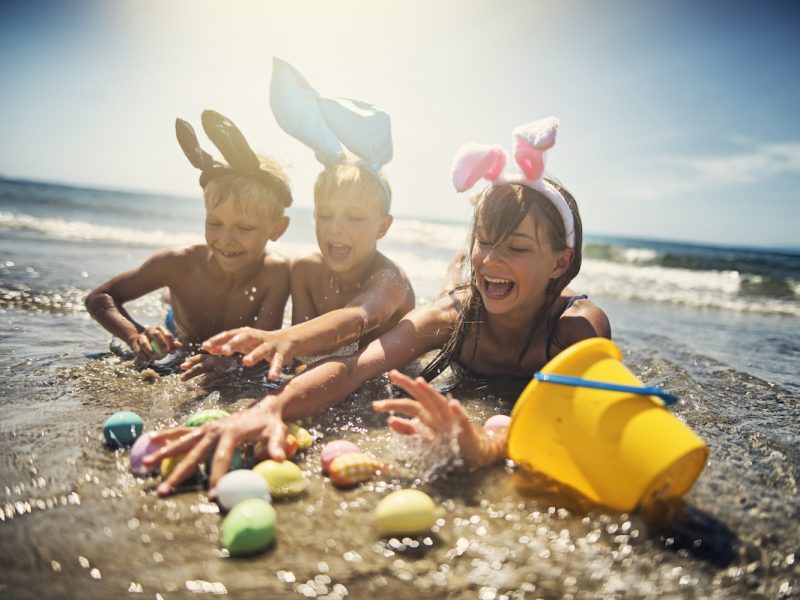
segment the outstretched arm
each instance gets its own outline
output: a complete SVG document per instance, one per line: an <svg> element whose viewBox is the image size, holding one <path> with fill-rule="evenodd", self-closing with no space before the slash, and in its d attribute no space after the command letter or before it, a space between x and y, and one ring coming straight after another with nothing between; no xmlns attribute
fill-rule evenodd
<svg viewBox="0 0 800 600"><path fill-rule="evenodd" d="M387 268L374 273L368 280L362 291L344 307L324 314L280 331L268 332L252 328L241 328L221 333L207 340L202 347L212 354L229 355L239 352L246 353L242 363L251 367L262 359L270 363L269 378L274 380L278 378L282 367L297 357L321 354L357 341L367 333L387 322L406 302L409 292L409 285L404 276L395 269ZM293 291L293 304L302 304L302 291ZM293 319L298 317L298 310L293 308Z"/></svg>
<svg viewBox="0 0 800 600"><path fill-rule="evenodd" d="M391 371L389 375L392 382L400 386L413 398L391 399L373 402L373 409L378 412L399 412L413 418L412 420L391 416L388 422L390 427L399 433L408 434L420 433L420 424L431 432L456 432L462 457L469 466L477 466L488 464L506 456L506 430L486 430L473 423L457 400L443 396L422 378L413 379L397 371Z"/></svg>
<svg viewBox="0 0 800 600"><path fill-rule="evenodd" d="M125 340L137 356L150 362L182 346L164 327L145 327L135 321L123 306L125 302L132 300L167 285L168 275L175 266L177 260L172 252L166 251L154 255L138 267L118 275L94 289L86 298L85 303L87 310L96 321L113 335ZM157 344L160 354L152 347L152 343Z"/></svg>
<svg viewBox="0 0 800 600"><path fill-rule="evenodd" d="M284 444L287 430L284 421L314 414L324 407L341 402L365 381L392 368L404 366L413 359L442 344L447 338L455 314L451 306L434 305L415 309L391 330L352 356L322 361L290 381L274 395L269 395L253 406L230 417L210 423L175 440L174 430L157 434L173 441L145 459L145 464L156 465L165 457L185 453L189 453L159 488L159 493L163 495L171 493L177 485L194 472L197 465L213 452L214 456L209 484L212 492L220 478L227 470L235 449L245 442L265 442L270 457L280 460L285 458Z"/></svg>

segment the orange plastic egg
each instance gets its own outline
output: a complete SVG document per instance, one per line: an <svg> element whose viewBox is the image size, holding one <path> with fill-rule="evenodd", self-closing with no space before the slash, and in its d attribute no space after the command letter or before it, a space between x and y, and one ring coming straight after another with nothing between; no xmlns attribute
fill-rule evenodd
<svg viewBox="0 0 800 600"><path fill-rule="evenodd" d="M373 477L376 473L385 467L380 461L373 457L363 453L351 453L336 457L330 464L329 469L330 480L336 485L342 487L351 487L356 485Z"/></svg>

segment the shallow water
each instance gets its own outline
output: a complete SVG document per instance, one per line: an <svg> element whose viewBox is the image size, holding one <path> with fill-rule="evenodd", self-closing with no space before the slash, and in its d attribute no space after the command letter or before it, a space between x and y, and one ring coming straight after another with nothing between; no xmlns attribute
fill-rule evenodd
<svg viewBox="0 0 800 600"><path fill-rule="evenodd" d="M277 502L278 530L275 546L254 558L228 558L220 548L220 515L198 484L165 501L152 493L156 480L135 478L128 473L128 451L111 451L102 444L102 422L115 410L130 409L142 414L148 428L163 428L210 404L231 410L247 405L259 390L238 384L222 387L217 395L168 375L149 385L127 364L106 353L89 354L86 349L105 344L105 337L86 316L7 308L1 316L0 361L5 418L0 426L0 553L2 597L110 598L137 592L165 597L192 592L237 597L442 597L467 598L778 597L798 595L800 437L797 395L655 335L618 338L629 367L647 383L665 386L684 400L674 411L707 441L711 454L705 471L684 502L659 515L622 514L589 505L547 482L534 480L504 463L469 473L436 469L437 455L418 457L383 426L384 417L370 413L369 402L386 394L386 380L372 381L338 409L328 410L307 423L318 440L298 461L312 483L298 499ZM431 534L405 539L379 537L371 514L379 498L399 487L420 486L444 509ZM352 490L337 490L320 473L318 451L327 440L347 437L390 463L389 474ZM462 389L457 391L477 420L510 408L516 389ZM144 310L156 310L157 298L141 304Z"/></svg>
<svg viewBox="0 0 800 600"><path fill-rule="evenodd" d="M275 546L257 557L233 560L220 551L220 515L198 484L165 501L154 496L155 479L136 479L128 473L128 450L111 451L102 444L102 424L111 413L128 408L141 414L149 430L176 424L199 408L212 405L234 410L247 405L261 390L239 384L220 387L218 396L168 375L151 384L107 351L109 338L83 311L82 299L91 287L167 245L199 241L203 213L198 201L0 181L0 508L0 598L114 598L130 594L167 598L200 594L277 598L423 598L774 598L799 596L800 479L800 278L795 253L729 250L618 240L590 243L575 289L587 293L607 311L627 366L648 384L662 386L682 398L674 411L709 444L709 464L685 500L658 514L622 514L587 504L565 491L503 463L469 473L441 467L450 458L446 442L430 453L390 433L368 403L387 394L386 380L372 381L338 409L325 411L306 424L319 439L298 461L312 483L303 497L277 503L278 529ZM435 296L452 253L463 244L464 226L397 219L380 247L405 267L422 301ZM430 535L401 539L379 537L371 514L379 499L398 486L420 486L442 507L442 517ZM320 473L318 454L324 442L341 437L351 439L391 464L386 475L353 490L337 490ZM510 409L519 389L463 387L455 390L477 421ZM291 257L314 248L309 213L292 208L292 226L276 247ZM132 303L132 311L149 323L162 321L164 310L158 295Z"/></svg>

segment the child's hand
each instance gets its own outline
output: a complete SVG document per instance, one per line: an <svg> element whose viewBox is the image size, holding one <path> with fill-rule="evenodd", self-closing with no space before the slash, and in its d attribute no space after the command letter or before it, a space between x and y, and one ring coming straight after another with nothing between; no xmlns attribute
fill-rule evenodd
<svg viewBox="0 0 800 600"><path fill-rule="evenodd" d="M165 458L185 454L184 458L175 467L167 479L158 486L157 493L162 496L172 494L176 487L195 472L199 464L204 463L213 452L209 482L209 495L214 498L218 481L228 470L235 450L246 442L254 442L256 460L269 457L281 461L286 458L284 447L288 430L282 418L280 408L263 401L256 405L220 420L209 422L198 428L181 427L152 434L151 440L156 441L169 441L166 445L143 459L145 466L157 466Z"/></svg>
<svg viewBox="0 0 800 600"><path fill-rule="evenodd" d="M248 327L243 327L218 334L205 341L202 346L207 352L217 355L228 356L237 353L245 354L241 362L246 366L252 366L263 360L270 364L268 375L269 380L279 380L281 369L295 358L294 345L283 332L266 331Z"/></svg>
<svg viewBox="0 0 800 600"><path fill-rule="evenodd" d="M128 341L129 346L137 357L150 362L155 361L173 352L174 350L182 348L182 343L175 339L171 332L162 326L150 327L146 328Z"/></svg>
<svg viewBox="0 0 800 600"><path fill-rule="evenodd" d="M220 374L236 369L238 365L236 358L223 356L213 356L206 354L197 354L189 357L179 366L185 371L181 376L181 380L186 381L201 375Z"/></svg>
<svg viewBox="0 0 800 600"><path fill-rule="evenodd" d="M436 390L422 378L412 379L396 370L392 370L389 375L391 381L402 388L413 398L391 399L373 402L373 410L380 412L390 412L397 411L414 418L414 420L391 416L387 422L393 430L403 434L425 433L420 429L420 423L435 433L456 431L462 456L469 465L484 464L500 457L504 450L505 440L496 440L471 421L458 401L444 396Z"/></svg>

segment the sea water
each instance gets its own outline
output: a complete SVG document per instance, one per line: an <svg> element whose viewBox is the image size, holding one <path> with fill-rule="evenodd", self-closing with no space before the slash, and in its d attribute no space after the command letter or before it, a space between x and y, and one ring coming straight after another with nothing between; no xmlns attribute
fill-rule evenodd
<svg viewBox="0 0 800 600"><path fill-rule="evenodd" d="M582 273L571 286L605 308L628 367L647 384L662 386L683 399L673 411L709 443L709 464L689 495L666 514L617 513L597 507L503 463L473 472L449 468L447 439L426 455L415 441L405 442L384 428L385 417L371 412L368 403L389 393L385 378L370 381L343 404L304 423L318 437L314 446L297 460L312 482L302 498L278 504L278 541L268 553L246 560L227 558L220 549L220 515L198 484L165 501L153 495L154 482L129 475L127 450L110 451L102 445L102 423L115 410L135 410L150 430L177 424L201 407L243 408L265 391L256 384L230 382L213 392L170 375L151 383L108 352L109 335L88 317L81 304L88 291L112 275L137 265L159 248L202 242L202 200L74 188L34 182L0 181L0 458L0 597L109 598L131 593L168 597L177 592L247 597L394 598L784 597L800 595L798 572L800 445L800 253L796 250L714 247L586 235ZM464 246L468 224L398 218L379 247L407 270L422 303L437 296L452 255ZM429 535L384 539L377 534L371 510L389 490L419 485L442 507L442 515ZM351 491L337 490L319 474L319 448L342 436L391 463L384 476ZM519 389L512 385L476 386L465 383L454 391L477 421L511 409ZM290 208L291 227L274 248L292 258L315 250L311 211ZM162 322L165 308L158 293L130 303L134 316L149 325Z"/></svg>

